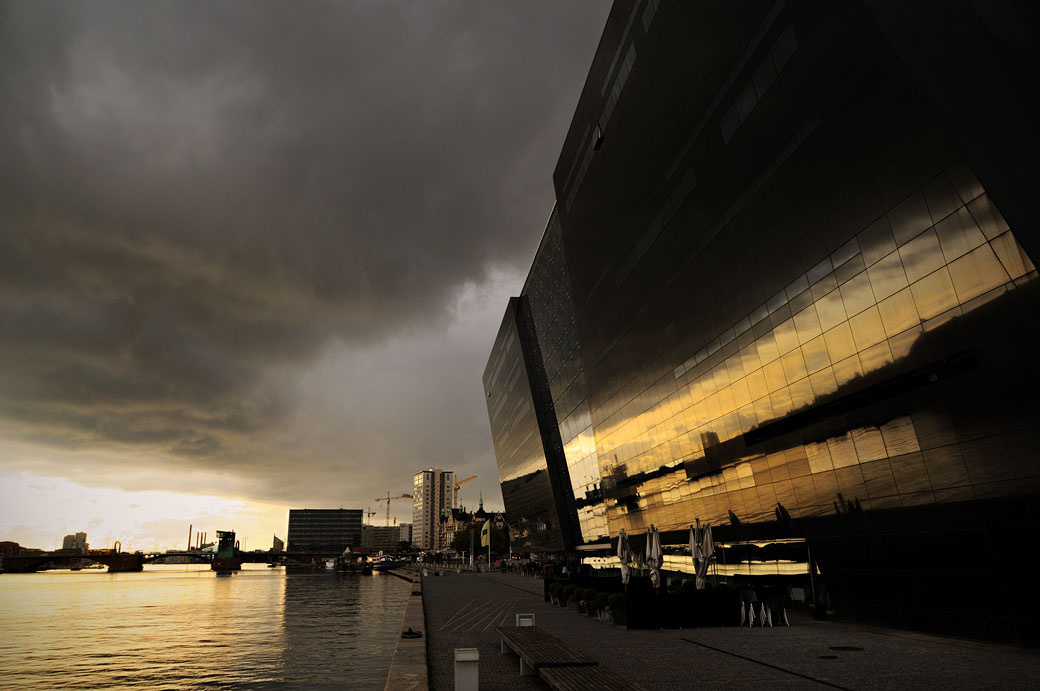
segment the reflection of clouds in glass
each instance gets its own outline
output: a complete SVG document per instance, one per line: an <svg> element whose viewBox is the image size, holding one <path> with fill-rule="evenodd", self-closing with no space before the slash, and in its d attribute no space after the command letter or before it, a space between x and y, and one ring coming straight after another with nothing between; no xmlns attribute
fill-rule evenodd
<svg viewBox="0 0 1040 691"><path fill-rule="evenodd" d="M637 498L619 502L608 497L611 533L622 527L637 532L650 522L639 510L651 509L654 523L666 530L690 514L723 518L730 507L745 506L750 519L767 518L778 497L785 496L807 516L830 511L834 493L864 497L872 508L964 499L959 477L917 438L912 417L901 416L880 427L862 426L788 452L749 457L740 452L741 437L750 431L882 382L932 357L948 355L931 349L951 347L949 321L965 316L1014 287L1011 281L1034 278L1036 269L966 166L957 163L861 231L855 238L715 337L659 381L649 385L596 426L596 445L606 473L619 466L627 477L637 480ZM719 469L691 479L676 466L681 458L687 468ZM750 487L760 489L756 494L735 493L717 501L707 499ZM750 471L759 461L767 467Z"/></svg>

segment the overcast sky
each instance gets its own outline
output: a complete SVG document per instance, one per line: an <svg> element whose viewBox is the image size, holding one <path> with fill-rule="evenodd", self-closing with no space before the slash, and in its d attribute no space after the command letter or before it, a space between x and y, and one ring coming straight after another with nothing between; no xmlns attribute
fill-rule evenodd
<svg viewBox="0 0 1040 691"><path fill-rule="evenodd" d="M409 492L412 472L433 465L480 478L463 486L462 503L502 507L480 377L508 297L518 293L553 202L551 174L609 10L609 2L294 2L273 3L0 2L0 479L10 500L0 504L0 537L51 547L50 532L85 530L88 522L118 538L123 526L148 524L134 535L181 540L199 500L179 493L208 496L220 520L258 534L283 527L285 507L381 508L375 496ZM399 500L392 512L410 521L411 504Z"/></svg>

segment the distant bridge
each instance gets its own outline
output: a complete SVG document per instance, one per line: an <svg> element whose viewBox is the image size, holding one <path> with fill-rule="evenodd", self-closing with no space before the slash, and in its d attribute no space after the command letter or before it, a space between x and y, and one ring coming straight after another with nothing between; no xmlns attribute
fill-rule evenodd
<svg viewBox="0 0 1040 691"><path fill-rule="evenodd" d="M48 566L55 567L70 567L78 564L85 560L92 561L106 565L110 572L125 572L142 571L144 555L137 553L110 552L104 553L82 553L63 550L61 551L14 555L0 557L0 569L4 572L34 572Z"/></svg>
<svg viewBox="0 0 1040 691"><path fill-rule="evenodd" d="M0 557L0 572L21 573L34 572L46 567L70 567L84 560L100 563L108 567L109 572L136 572L142 570L144 564L159 562L173 557L190 559L196 563L213 563L214 554L210 552L187 551L183 552L148 553L136 553L94 551L83 553L61 550L57 551ZM340 553L322 552L318 553L278 552L236 552L235 556L245 563L267 563L309 566L323 564L325 560L341 557Z"/></svg>

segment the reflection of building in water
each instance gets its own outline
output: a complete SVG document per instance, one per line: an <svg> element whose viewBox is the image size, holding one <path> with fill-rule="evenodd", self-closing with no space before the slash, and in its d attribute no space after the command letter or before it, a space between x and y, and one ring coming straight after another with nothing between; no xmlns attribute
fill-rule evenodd
<svg viewBox="0 0 1040 691"><path fill-rule="evenodd" d="M807 538L838 613L914 626L1022 641L1035 639L1036 604L975 605L964 589L967 545L988 545L1010 555L1036 531L1038 385L1034 353L1037 334L1036 230L1040 209L1034 176L1036 103L1019 99L1023 85L1035 83L1033 46L1003 34L1001 26L1034 26L1025 4L1002 4L998 22L986 3L958 4L959 11L936 16L927 9L893 10L871 2L803 4L779 1L765 5L617 2L612 10L554 174L559 262L534 264L566 289L536 296L545 311L565 296L573 314L578 367L609 534L641 534L653 523L676 545L695 518L714 524L718 540L786 535ZM548 475L526 501L563 525L576 514L567 491L547 499L545 491L579 487L582 479L554 483L554 423L550 414L539 448L521 446L516 436L536 422L493 395L487 401L505 495ZM534 319L538 348L517 349L501 331L485 373L508 378L523 357L528 371L549 336ZM1002 563L1007 583L1036 584L1023 559ZM920 26L929 26L929 41L914 40Z"/></svg>
<svg viewBox="0 0 1040 691"><path fill-rule="evenodd" d="M289 571L284 576L280 603L255 602L255 607L281 612L281 625L270 632L272 643L259 651L259 657L276 661L280 667L272 672L270 685L277 688L326 690L347 688L372 689L383 687L401 629L401 618L411 592L408 584L395 577L363 576L307 569L305 573ZM272 589L264 588L258 594L269 598Z"/></svg>

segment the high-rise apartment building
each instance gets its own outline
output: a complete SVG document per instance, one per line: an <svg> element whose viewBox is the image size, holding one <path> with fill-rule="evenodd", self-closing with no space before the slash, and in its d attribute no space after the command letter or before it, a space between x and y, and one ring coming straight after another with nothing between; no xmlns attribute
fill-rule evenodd
<svg viewBox="0 0 1040 691"><path fill-rule="evenodd" d="M443 549L447 547L444 537L444 525L453 507L455 472L432 468L415 473L413 477L413 492L412 545L418 549L429 550Z"/></svg>
<svg viewBox="0 0 1040 691"><path fill-rule="evenodd" d="M290 509L286 551L301 553L340 553L350 547L361 546L362 511L358 509Z"/></svg>
<svg viewBox="0 0 1040 691"><path fill-rule="evenodd" d="M1033 352L1040 333L1040 292L1034 260L1040 256L1040 200L1037 173L1036 20L1028 3L955 0L940 5L857 2L662 3L657 0L618 0L612 9L553 176L558 201L521 296L510 301L483 378L509 524L526 532L531 549L565 549L626 530L637 542L653 523L669 546L681 547L695 518L713 525L719 542L753 555L755 540L802 546L830 606L842 616L1035 644L1037 605L987 599L983 606L964 594L964 546L989 545L999 556L1002 582L1035 583L1025 545L1038 528L1040 404L1033 394L1040 383Z"/></svg>

